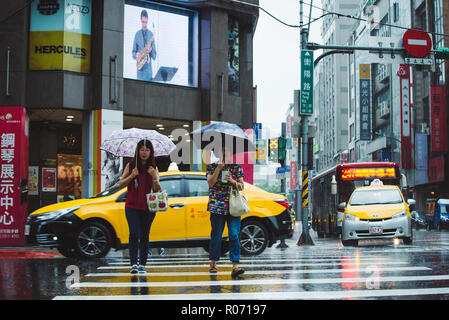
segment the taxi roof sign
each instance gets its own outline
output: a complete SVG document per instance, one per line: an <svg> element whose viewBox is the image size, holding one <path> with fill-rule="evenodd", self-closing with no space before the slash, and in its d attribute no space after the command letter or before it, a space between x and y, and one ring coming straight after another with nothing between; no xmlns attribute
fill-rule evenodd
<svg viewBox="0 0 449 320"><path fill-rule="evenodd" d="M370 185L373 186L382 186L384 185L382 181L381 180L376 178L376 179L373 180Z"/></svg>

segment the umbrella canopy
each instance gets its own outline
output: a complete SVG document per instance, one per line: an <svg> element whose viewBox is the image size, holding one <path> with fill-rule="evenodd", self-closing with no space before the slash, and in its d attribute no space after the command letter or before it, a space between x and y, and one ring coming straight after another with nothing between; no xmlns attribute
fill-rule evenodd
<svg viewBox="0 0 449 320"><path fill-rule="evenodd" d="M227 146L232 147L232 152L235 153L255 151L255 147L246 134L238 125L226 122L216 122L197 129L189 134L193 137L195 143L202 143L196 146L202 149L209 149L217 146L213 144L218 137L222 145L226 143ZM194 139L199 134L200 139Z"/></svg>
<svg viewBox="0 0 449 320"><path fill-rule="evenodd" d="M136 128L132 128L130 129L116 130L112 132L110 136L104 140L100 148L100 149L111 153L116 156L125 157L134 157L136 147L139 141L146 139L152 142L154 149L154 157L167 156L176 148L174 143L166 136L155 130L148 130Z"/></svg>

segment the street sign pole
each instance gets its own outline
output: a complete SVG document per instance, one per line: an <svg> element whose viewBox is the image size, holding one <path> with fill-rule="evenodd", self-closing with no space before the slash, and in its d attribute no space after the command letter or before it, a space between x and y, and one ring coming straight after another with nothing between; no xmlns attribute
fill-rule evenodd
<svg viewBox="0 0 449 320"><path fill-rule="evenodd" d="M299 108L301 117L302 132L301 143L297 148L302 148L302 177L307 176L308 166L308 117L313 114L313 70L314 66L313 61L313 51L307 50L308 34L308 29L302 28L303 22L303 1L300 0L300 23L301 63L301 88L299 104L300 104ZM308 216L309 218L308 191L308 187L306 193L303 187L303 190L299 209L302 208L302 233L297 243L298 246L303 245L315 245L309 233Z"/></svg>

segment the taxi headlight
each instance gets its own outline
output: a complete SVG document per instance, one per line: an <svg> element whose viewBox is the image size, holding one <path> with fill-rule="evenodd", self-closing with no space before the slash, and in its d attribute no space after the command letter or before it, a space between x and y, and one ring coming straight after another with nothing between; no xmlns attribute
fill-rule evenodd
<svg viewBox="0 0 449 320"><path fill-rule="evenodd" d="M356 216L351 214L345 213L344 217L344 221L346 219L352 221L359 221L360 219L360 218Z"/></svg>
<svg viewBox="0 0 449 320"><path fill-rule="evenodd" d="M73 206L75 207L71 207L54 211L44 213L36 215L36 221L53 220L58 218L64 215L72 212L79 209L81 207L79 206Z"/></svg>
<svg viewBox="0 0 449 320"><path fill-rule="evenodd" d="M402 211L398 213L393 215L392 218L395 219L407 216L407 211L403 210L405 211Z"/></svg>

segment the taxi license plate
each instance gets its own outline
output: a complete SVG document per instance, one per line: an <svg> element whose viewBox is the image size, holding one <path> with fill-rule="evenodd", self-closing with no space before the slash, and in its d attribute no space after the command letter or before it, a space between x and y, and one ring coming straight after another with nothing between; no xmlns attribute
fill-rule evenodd
<svg viewBox="0 0 449 320"><path fill-rule="evenodd" d="M369 228L369 233L372 234L382 234L383 232L383 228L378 226L373 226Z"/></svg>

